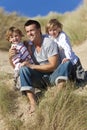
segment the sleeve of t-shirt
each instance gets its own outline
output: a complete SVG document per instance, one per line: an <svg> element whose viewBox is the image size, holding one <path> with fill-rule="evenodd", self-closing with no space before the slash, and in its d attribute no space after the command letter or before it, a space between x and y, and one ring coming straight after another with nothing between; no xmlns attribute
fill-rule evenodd
<svg viewBox="0 0 87 130"><path fill-rule="evenodd" d="M61 46L64 50L66 58L71 59L72 48L68 37L65 33L61 33L63 34L60 34L58 42L59 46Z"/></svg>
<svg viewBox="0 0 87 130"><path fill-rule="evenodd" d="M56 43L52 40L49 45L47 49L47 53L48 57L49 57L59 54L58 50L58 46L57 43Z"/></svg>

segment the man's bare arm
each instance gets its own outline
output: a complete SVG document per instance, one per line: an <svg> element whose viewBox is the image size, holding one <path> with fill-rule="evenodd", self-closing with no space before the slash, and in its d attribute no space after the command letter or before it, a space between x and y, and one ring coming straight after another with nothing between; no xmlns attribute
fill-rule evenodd
<svg viewBox="0 0 87 130"><path fill-rule="evenodd" d="M54 71L54 68L55 70L58 64L58 55L54 55L54 56L48 58L48 63L47 64L39 65L31 64L27 64L27 66L33 69L43 72L50 72Z"/></svg>

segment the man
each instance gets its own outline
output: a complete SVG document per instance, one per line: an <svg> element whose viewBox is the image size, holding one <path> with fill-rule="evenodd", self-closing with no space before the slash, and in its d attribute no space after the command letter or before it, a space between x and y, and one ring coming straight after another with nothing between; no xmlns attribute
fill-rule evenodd
<svg viewBox="0 0 87 130"><path fill-rule="evenodd" d="M55 84L59 86L59 84L62 84L62 88L66 80L68 80L70 71L72 66L71 62L69 61L63 64L60 64L58 67L59 61L58 47L57 44L48 37L44 35L44 37L41 32L41 27L38 21L33 20L29 20L25 23L24 27L28 38L33 44L32 49L32 56L35 62L35 64L30 64L29 62L25 62L24 66L20 68L20 75L21 87L21 91L26 93L28 98L29 98L31 106L29 113L31 113L35 111L36 101L34 92L34 88L37 87L42 88L50 83L50 85L55 85ZM9 51L9 52L10 56L9 54L10 60L12 56L11 51ZM11 60L9 61L11 62Z"/></svg>

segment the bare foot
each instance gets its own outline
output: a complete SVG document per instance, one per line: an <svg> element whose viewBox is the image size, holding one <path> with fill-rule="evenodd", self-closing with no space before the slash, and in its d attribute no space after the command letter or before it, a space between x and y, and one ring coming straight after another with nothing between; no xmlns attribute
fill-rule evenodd
<svg viewBox="0 0 87 130"><path fill-rule="evenodd" d="M65 80L61 80L57 85L57 91L59 91L66 87L66 81Z"/></svg>
<svg viewBox="0 0 87 130"><path fill-rule="evenodd" d="M30 106L29 113L30 114L34 113L36 108L36 104L33 104Z"/></svg>

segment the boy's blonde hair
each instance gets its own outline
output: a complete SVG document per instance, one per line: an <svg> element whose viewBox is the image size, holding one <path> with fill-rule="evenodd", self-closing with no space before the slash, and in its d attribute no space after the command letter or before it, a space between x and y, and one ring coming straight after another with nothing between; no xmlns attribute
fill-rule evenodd
<svg viewBox="0 0 87 130"><path fill-rule="evenodd" d="M24 36L21 30L13 26L9 28L6 33L6 40L10 41L9 40L10 36L12 36L13 33L16 33L23 37Z"/></svg>
<svg viewBox="0 0 87 130"><path fill-rule="evenodd" d="M49 29L53 29L54 26L56 26L61 30L59 30L61 33L63 25L56 19L50 19L45 28L46 33L49 34Z"/></svg>

